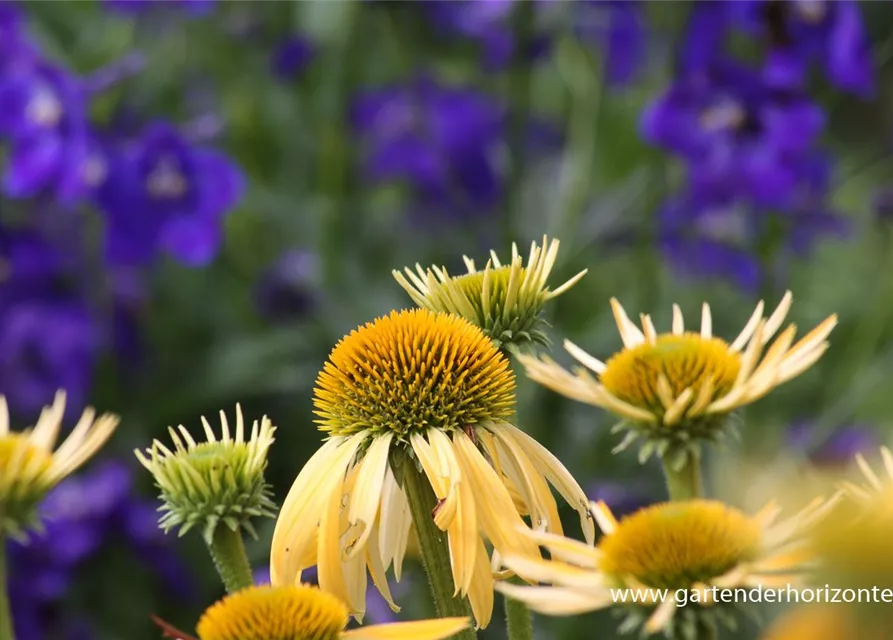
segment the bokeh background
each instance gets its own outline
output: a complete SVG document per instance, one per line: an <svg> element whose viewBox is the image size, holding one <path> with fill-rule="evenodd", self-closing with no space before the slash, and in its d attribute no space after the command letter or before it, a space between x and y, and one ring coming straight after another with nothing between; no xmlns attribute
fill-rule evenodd
<svg viewBox="0 0 893 640"><path fill-rule="evenodd" d="M595 2L583 1L309 2L111 1L0 2L0 149L0 383L19 425L29 424L58 387L67 389L72 417L87 403L123 415L115 439L88 468L56 489L44 507L48 530L27 548L11 543L13 604L20 640L157 639L150 612L188 629L222 591L198 537L167 538L157 529L153 487L130 453L181 422L191 428L240 402L250 419L267 413L279 428L268 475L280 500L320 440L311 411L313 381L331 347L349 329L410 302L390 271L418 262L460 271L462 253L483 261L491 247L501 255L548 234L562 240L554 284L586 267L589 275L547 309L556 346L566 337L601 357L620 346L607 301L616 295L631 313L648 312L665 328L675 300L694 322L704 299L713 303L715 331L734 337L760 297L773 306L788 287L796 296L791 318L804 328L839 312L832 349L811 371L745 411L742 448L708 457L712 488L738 503L763 477L762 461L741 473L735 459L770 461L782 456L814 468L836 468L889 435L893 365L893 160L893 2ZM589 492L622 512L664 496L659 468L612 454L611 417L520 380L518 422L559 455ZM537 618L538 638L614 638L610 613L567 620ZM429 614L423 575L416 569L394 590L409 618ZM269 520L248 548L262 580L272 527ZM390 612L371 594L369 621L386 621ZM498 611L485 638L504 638Z"/></svg>

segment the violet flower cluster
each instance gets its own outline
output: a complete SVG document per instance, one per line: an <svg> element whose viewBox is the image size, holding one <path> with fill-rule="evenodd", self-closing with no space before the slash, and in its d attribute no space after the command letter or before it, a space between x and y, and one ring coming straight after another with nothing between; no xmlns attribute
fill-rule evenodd
<svg viewBox="0 0 893 640"><path fill-rule="evenodd" d="M759 1L694 3L678 64L678 73L671 86L646 109L641 118L641 131L645 139L679 157L686 167L685 184L658 214L661 244L666 256L684 272L720 274L746 289L755 289L780 266L772 258L774 248L782 247L783 253L806 254L818 237L846 234L847 224L827 203L833 164L819 143L826 124L826 112L807 94L806 73L817 65L835 88L866 98L873 93L875 71L859 7L855 1L805 3ZM764 52L761 64L749 65L731 56L728 45L733 31L752 37Z"/></svg>
<svg viewBox="0 0 893 640"><path fill-rule="evenodd" d="M8 204L0 218L0 251L4 268L0 285L0 392L5 393L14 412L34 412L51 399L57 388L67 388L72 406L84 403L95 364L106 349L136 342L133 325L146 292L142 292L141 273L165 255L188 267L202 267L213 259L221 246L223 218L240 201L245 187L242 173L232 159L167 120L150 119L133 134L90 118L92 102L106 90L140 71L142 58L136 53L88 75L79 75L45 54L29 32L26 6L0 2L0 143L7 153L0 178L0 191ZM100 214L104 231L102 256L90 256L87 248L98 243L89 235L90 211Z"/></svg>

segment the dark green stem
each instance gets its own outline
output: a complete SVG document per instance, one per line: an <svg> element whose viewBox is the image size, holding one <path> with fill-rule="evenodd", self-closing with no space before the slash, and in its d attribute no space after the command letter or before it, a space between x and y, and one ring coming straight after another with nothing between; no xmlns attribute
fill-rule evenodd
<svg viewBox="0 0 893 640"><path fill-rule="evenodd" d="M504 600L505 608L507 635L509 640L533 640L533 625L531 613L524 603L507 597Z"/></svg>
<svg viewBox="0 0 893 640"><path fill-rule="evenodd" d="M700 456L692 451L685 453L685 462L678 470L666 460L662 460L663 467L670 499L679 501L703 497L703 488L701 474Z"/></svg>
<svg viewBox="0 0 893 640"><path fill-rule="evenodd" d="M422 557L438 616L443 617L465 617L472 618L472 610L466 598L453 596L454 584L446 535L436 527L431 514L437 503L437 499L426 477L416 469L414 462L404 457L399 474L410 508L414 528L416 532ZM457 634L455 638L462 640L476 640L476 633L470 628Z"/></svg>
<svg viewBox="0 0 893 640"><path fill-rule="evenodd" d="M218 572L228 593L233 593L239 590L253 585L253 574L248 560L240 530L233 531L224 525L220 525L216 529L211 542L208 546Z"/></svg>
<svg viewBox="0 0 893 640"><path fill-rule="evenodd" d="M8 593L7 559L6 542L6 537L0 534L0 640L14 640L14 636L12 615L9 602Z"/></svg>

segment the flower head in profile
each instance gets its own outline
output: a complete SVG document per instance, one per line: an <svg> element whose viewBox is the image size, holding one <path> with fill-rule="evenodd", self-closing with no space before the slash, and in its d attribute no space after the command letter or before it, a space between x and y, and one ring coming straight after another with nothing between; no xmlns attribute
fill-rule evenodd
<svg viewBox="0 0 893 640"><path fill-rule="evenodd" d="M527 537L550 551L552 560L514 556L504 557L504 565L520 574L551 586L520 586L501 582L496 589L540 612L551 615L570 615L615 606L617 589L634 591L639 602L624 604L630 616L624 624L629 630L643 623L646 634L665 630L670 637L695 637L686 633L685 628L695 624L727 622L732 612L713 600L714 587L728 590L740 586L771 586L797 584L808 556L804 533L828 511L831 502L816 500L791 519L776 523L780 509L772 502L753 517L715 500L696 500L660 503L637 511L618 522L604 503L593 503L592 511L604 535L596 547L544 532L528 531ZM681 633L671 636L674 629Z"/></svg>
<svg viewBox="0 0 893 640"><path fill-rule="evenodd" d="M641 452L644 460L655 450L661 455L683 453L703 440L718 440L729 426L726 418L733 410L757 400L776 387L802 373L818 360L828 347L826 339L837 322L834 314L793 345L797 326L791 324L766 348L781 326L791 305L792 297L788 291L773 313L766 319L762 300L739 335L730 344L714 336L710 306L704 302L699 332L686 331L681 310L674 304L672 333L657 334L649 315L641 314L642 330L634 324L616 298L610 301L624 347L604 363L567 340L564 346L583 367L569 372L547 357L520 356L528 376L547 387L570 398L607 409L625 419L618 429L629 429L627 437L617 450L624 449L639 438L647 440Z"/></svg>
<svg viewBox="0 0 893 640"><path fill-rule="evenodd" d="M225 597L207 609L200 618L196 629L197 639L156 620L169 637L181 640L269 640L276 639L301 640L382 640L389 639L412 640L438 640L450 637L466 628L470 624L467 618L447 618L377 625L345 630L349 619L347 607L334 596L310 585L292 585L276 587L264 585L249 587Z"/></svg>
<svg viewBox="0 0 893 640"><path fill-rule="evenodd" d="M514 410L515 381L507 360L481 330L459 316L420 309L390 313L351 332L336 345L318 378L314 400L319 427L329 438L300 471L283 505L274 532L271 553L271 578L274 585L299 584L303 570L316 565L320 587L344 600L357 618L365 612L366 566L381 594L395 608L384 572L392 565L399 581L412 521L406 486L410 474L425 474L438 501L430 517L447 536L455 595L469 598L478 626L487 626L493 610L493 573L484 539L490 540L496 554L536 554L536 544L518 532L528 514L534 526L559 534L561 528L556 503L547 483L552 483L566 500L579 511L589 540L594 533L584 492L559 461L532 438L507 422Z"/></svg>
<svg viewBox="0 0 893 640"><path fill-rule="evenodd" d="M586 274L584 270L554 290L549 289L547 281L557 257L560 241L543 238L542 247L533 242L526 264L513 243L511 262L504 266L494 251L483 270L477 269L473 260L464 256L468 273L452 278L442 266L424 269L417 263L415 272L406 267L405 274L395 270L393 276L420 307L435 311L460 315L485 332L500 347L512 350L534 343L548 345L548 340L542 329L545 323L540 314L546 302L564 293Z"/></svg>
<svg viewBox="0 0 893 640"><path fill-rule="evenodd" d="M202 418L206 441L197 442L182 425L176 430L168 428L174 447L173 451L156 439L146 452L135 450L135 456L153 476L161 494L163 516L158 524L166 531L179 526L180 537L195 527L199 527L206 542L210 543L218 526L225 526L234 532L241 528L256 537L251 517L274 517L275 506L270 497L271 491L264 478L269 448L274 441L275 428L267 417L253 423L249 437L245 439L245 427L241 408L237 405L235 436L233 438L225 413L221 411L222 438L218 439L206 419Z"/></svg>
<svg viewBox="0 0 893 640"><path fill-rule="evenodd" d="M67 476L76 470L102 447L114 431L118 423L118 416L104 413L96 419L94 409L88 407L66 440L53 452L64 415L66 393L59 391L52 405L43 409L35 426L20 432L11 432L9 428L9 416L5 397L0 396L0 533L20 537L30 528L38 524L37 507L49 491Z"/></svg>

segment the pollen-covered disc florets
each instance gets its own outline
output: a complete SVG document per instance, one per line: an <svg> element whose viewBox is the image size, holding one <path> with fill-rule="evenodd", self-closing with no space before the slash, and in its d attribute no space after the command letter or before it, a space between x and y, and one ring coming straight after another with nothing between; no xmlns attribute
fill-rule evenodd
<svg viewBox="0 0 893 640"><path fill-rule="evenodd" d="M332 352L317 380L314 403L320 429L340 437L364 431L375 433L393 432L399 439L407 439L411 433L425 433L429 427L448 432L467 426L507 418L513 411L515 380L507 360L480 330L461 317L420 309L395 312L362 326L341 340Z"/></svg>
<svg viewBox="0 0 893 640"><path fill-rule="evenodd" d="M200 640L337 640L348 623L348 610L336 597L310 585L273 587L267 586L250 587L224 598L206 610L198 623L197 632Z"/></svg>
<svg viewBox="0 0 893 640"><path fill-rule="evenodd" d="M22 537L28 528L38 525L37 507L46 495L56 484L83 464L108 440L118 423L118 416L106 413L94 420L95 411L88 407L64 443L53 453L53 449L60 430L65 408L65 393L59 391L53 404L43 409L35 426L18 433L10 432L7 404L4 397L0 395L0 535Z"/></svg>
<svg viewBox="0 0 893 640"><path fill-rule="evenodd" d="M478 270L473 260L464 256L468 274L451 277L443 266L424 269L417 263L415 271L405 268L405 274L395 270L393 276L421 308L460 315L479 327L494 341L498 348L513 350L535 343L548 344L541 312L547 301L565 292L586 274L584 270L554 290L549 289L547 281L558 254L559 242L544 237L542 247L533 242L526 264L513 243L511 262L504 266L494 251L483 270Z"/></svg>
<svg viewBox="0 0 893 640"><path fill-rule="evenodd" d="M194 527L200 527L205 540L210 544L217 527L222 524L234 531L242 527L252 536L256 535L250 518L263 516L274 517L275 505L270 498L271 491L264 479L268 451L274 440L275 428L267 418L254 422L247 442L241 409L238 405L235 438L231 434L225 414L221 410L222 437L218 440L206 419L202 418L206 441L197 442L182 425L176 430L168 428L174 447L173 451L156 439L146 452L134 451L137 458L152 474L161 493L162 511L166 512L158 524L166 531L179 526L181 536Z"/></svg>
<svg viewBox="0 0 893 640"><path fill-rule="evenodd" d="M727 418L731 412L762 397L774 388L802 373L816 362L828 347L827 338L836 323L836 316L832 315L794 344L796 326L790 325L775 338L791 306L792 297L789 291L771 315L764 317L764 303L760 302L738 337L729 343L714 337L710 307L705 303L702 308L701 326L699 332L686 332L681 310L674 304L671 334L658 334L649 315L641 315L641 328L632 322L616 298L610 301L624 348L604 363L567 340L564 347L583 367L569 372L547 357L521 356L520 360L532 379L570 398L608 409L624 419L617 429L627 431L627 437L616 450L622 450L641 438L645 441L639 454L643 461L655 452L663 457L669 455L674 466L685 461L690 453L698 454L699 442L719 440L735 429Z"/></svg>

